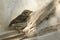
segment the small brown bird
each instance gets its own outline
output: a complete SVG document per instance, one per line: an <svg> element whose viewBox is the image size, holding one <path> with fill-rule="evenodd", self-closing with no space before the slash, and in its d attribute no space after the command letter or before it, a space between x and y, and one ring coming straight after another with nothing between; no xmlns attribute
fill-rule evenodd
<svg viewBox="0 0 60 40"><path fill-rule="evenodd" d="M21 14L13 20L10 22L9 27L14 30L20 30L24 29L27 25L27 20L29 17L29 15L33 12L29 10L25 10L21 13L23 14Z"/></svg>

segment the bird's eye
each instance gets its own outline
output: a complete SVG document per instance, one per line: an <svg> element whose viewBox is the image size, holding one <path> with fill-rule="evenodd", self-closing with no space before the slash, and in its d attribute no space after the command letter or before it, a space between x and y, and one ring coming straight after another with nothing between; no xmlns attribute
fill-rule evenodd
<svg viewBox="0 0 60 40"><path fill-rule="evenodd" d="M27 13L29 12L24 12Z"/></svg>
<svg viewBox="0 0 60 40"><path fill-rule="evenodd" d="M25 12L25 15L29 14L27 13L29 12Z"/></svg>

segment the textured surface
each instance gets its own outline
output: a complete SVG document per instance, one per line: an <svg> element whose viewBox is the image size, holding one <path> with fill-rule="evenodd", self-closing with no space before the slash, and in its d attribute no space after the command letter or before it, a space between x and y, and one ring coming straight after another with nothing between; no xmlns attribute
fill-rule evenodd
<svg viewBox="0 0 60 40"><path fill-rule="evenodd" d="M1 32L5 31L7 26L6 25L8 25L10 21L13 20L16 16L18 16L24 9L30 9L30 10L33 10L35 12L35 11L37 12L36 10L38 10L39 11L38 9L39 9L39 7L42 9L43 9L44 6L46 6L51 0L46 0L46 1L43 0L39 0L37 1L37 0L27 0L27 1L26 0L4 0L2 1L2 0L0 0L0 14L1 16L0 16L0 25L2 26L0 27L0 33L2 35ZM25 31L28 32L29 31L29 33L27 34L28 36L32 34L34 34L35 35L35 37L29 38L24 40L60 40L60 31L56 31L56 29L60 30L60 25L59 26L54 26L58 24L60 24L60 5L59 2L58 2L59 0L56 1L56 5L55 6L56 6L55 13L54 14L48 18L48 20L47 19L43 20L43 22L40 25L36 27L34 26L32 28L28 29L28 26L27 29L28 29L28 31ZM36 16L36 13L35 16L34 15L33 13L31 17L35 17L35 18L31 18L31 20L30 21L33 22L33 21L35 18L37 19L37 17L38 15ZM21 38L21 37L16 38L11 40L19 40L19 38ZM34 33L36 33L38 35L37 37ZM42 3L44 6L41 6ZM43 3L46 2L46 4ZM2 11L4 11L3 13ZM9 17L11 17L10 19ZM41 33L39 34L39 32ZM43 17L44 17L44 14ZM50 1L48 2L48 1ZM30 4L30 3L32 3ZM19 4L17 5L17 4ZM20 4L22 4L20 5ZM41 12L41 10L40 11ZM35 25L37 25L35 24ZM51 26L53 26L51 27ZM30 31L29 30L30 30ZM29 34L30 33L30 34ZM40 36L39 36L40 35ZM23 37L23 36L22 36Z"/></svg>

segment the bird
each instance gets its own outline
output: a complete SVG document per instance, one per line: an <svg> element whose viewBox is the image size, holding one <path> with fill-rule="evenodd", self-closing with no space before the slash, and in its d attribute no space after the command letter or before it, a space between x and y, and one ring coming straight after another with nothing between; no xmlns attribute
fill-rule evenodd
<svg viewBox="0 0 60 40"><path fill-rule="evenodd" d="M33 12L29 10L24 10L22 13L10 22L9 27L10 29L20 31L18 30L22 30L27 26L27 22L28 20L27 19L29 18L31 13Z"/></svg>

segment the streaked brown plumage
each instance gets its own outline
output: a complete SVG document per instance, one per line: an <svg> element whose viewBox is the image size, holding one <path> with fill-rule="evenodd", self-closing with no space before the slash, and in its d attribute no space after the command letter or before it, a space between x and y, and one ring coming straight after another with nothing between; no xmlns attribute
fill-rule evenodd
<svg viewBox="0 0 60 40"><path fill-rule="evenodd" d="M29 15L33 12L29 10L24 10L21 15L20 15L13 20L11 22L9 25L10 28L14 30L17 30L25 28L27 25L27 20L29 17Z"/></svg>

